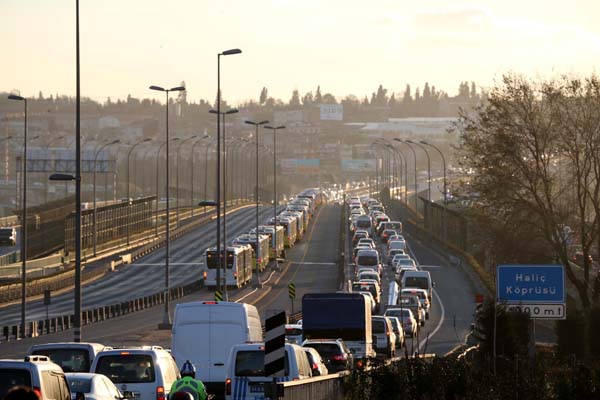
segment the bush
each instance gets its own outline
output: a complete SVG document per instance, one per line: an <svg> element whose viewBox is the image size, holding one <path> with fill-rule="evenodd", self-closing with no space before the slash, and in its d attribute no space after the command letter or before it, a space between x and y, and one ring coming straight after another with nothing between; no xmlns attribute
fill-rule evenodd
<svg viewBox="0 0 600 400"><path fill-rule="evenodd" d="M557 339L558 350L559 355L566 356L574 355L578 357L583 357L585 353L585 346L586 342L585 337L585 316L581 311L574 308L568 308L566 319L557 321L555 328Z"/></svg>

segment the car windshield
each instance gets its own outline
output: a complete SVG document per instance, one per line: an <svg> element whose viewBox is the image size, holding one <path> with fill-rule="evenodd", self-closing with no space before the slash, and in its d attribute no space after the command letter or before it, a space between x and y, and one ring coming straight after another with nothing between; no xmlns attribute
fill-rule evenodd
<svg viewBox="0 0 600 400"><path fill-rule="evenodd" d="M381 320L373 320L372 323L372 333L375 334L380 334L385 333L385 325L383 321Z"/></svg>
<svg viewBox="0 0 600 400"><path fill-rule="evenodd" d="M67 375L67 380L69 384L71 392L74 393L80 392L85 393L90 393L91 391L91 379L87 378L76 378L68 377Z"/></svg>
<svg viewBox="0 0 600 400"><path fill-rule="evenodd" d="M428 279L424 277L406 277L404 284L405 287L413 287L423 289L428 289Z"/></svg>
<svg viewBox="0 0 600 400"><path fill-rule="evenodd" d="M151 355L139 354L116 354L110 355L100 356L97 365L95 373L103 374L109 378L114 383L143 383L155 381L155 373L153 361Z"/></svg>
<svg viewBox="0 0 600 400"><path fill-rule="evenodd" d="M357 264L362 265L370 266L374 266L378 264L378 259L376 255L374 254L365 254L363 255L358 255L357 260Z"/></svg>
<svg viewBox="0 0 600 400"><path fill-rule="evenodd" d="M408 309L401 309L399 308L395 309L387 309L384 315L387 316L393 316L406 319L412 315L412 312Z"/></svg>
<svg viewBox="0 0 600 400"><path fill-rule="evenodd" d="M33 355L40 355L47 356L55 363L61 366L64 372L89 372L90 368L90 362L88 350L82 349L49 348L51 349L39 349L32 352Z"/></svg>
<svg viewBox="0 0 600 400"><path fill-rule="evenodd" d="M0 370L0 398L4 398L5 394L14 386L22 386L31 387L31 376L29 371L25 369L18 369L4 368Z"/></svg>
<svg viewBox="0 0 600 400"><path fill-rule="evenodd" d="M357 227L362 228L367 228L371 227L371 222L368 220L357 220L357 224L356 222Z"/></svg>
<svg viewBox="0 0 600 400"><path fill-rule="evenodd" d="M315 349L323 358L330 358L335 355L340 355L341 351L340 347L336 344L330 343L308 343L303 346L308 347Z"/></svg>

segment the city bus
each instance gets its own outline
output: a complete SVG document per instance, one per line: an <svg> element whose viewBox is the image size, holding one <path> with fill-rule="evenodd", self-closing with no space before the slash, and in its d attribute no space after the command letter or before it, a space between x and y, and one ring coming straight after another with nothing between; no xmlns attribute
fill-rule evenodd
<svg viewBox="0 0 600 400"><path fill-rule="evenodd" d="M282 217L278 216L275 222L272 217L269 221L270 226L274 224L281 225L284 229L284 246L291 249L296 241L297 234L296 219L292 218Z"/></svg>
<svg viewBox="0 0 600 400"><path fill-rule="evenodd" d="M269 252L269 258L274 261L277 258L285 258L284 241L284 230L283 226L279 225L275 226L271 225L261 225L258 229L259 234L268 235L271 245ZM249 233L253 234L257 231L254 227Z"/></svg>
<svg viewBox="0 0 600 400"><path fill-rule="evenodd" d="M225 275L221 269L221 283L225 282L228 287L235 287L239 288L250 282L252 278L253 268L254 251L250 245L231 245L227 247L227 263ZM205 286L210 287L216 287L217 281L217 271L219 264L216 247L210 247L205 252L205 262L207 269L205 273Z"/></svg>
<svg viewBox="0 0 600 400"><path fill-rule="evenodd" d="M296 220L296 226L297 230L296 235L296 240L298 241L302 240L305 230L305 226L303 220L303 216L301 212L291 211L284 211L280 213L279 217L291 218Z"/></svg>
<svg viewBox="0 0 600 400"><path fill-rule="evenodd" d="M258 261L258 265L257 269L261 272L266 269L269 261L269 255L270 243L268 235L259 234L258 239L258 251L257 248L257 238L255 234L243 234L234 239L233 242L235 244L239 244L250 245L255 253L255 257L258 259L253 259L252 262L253 267L256 268L256 261Z"/></svg>

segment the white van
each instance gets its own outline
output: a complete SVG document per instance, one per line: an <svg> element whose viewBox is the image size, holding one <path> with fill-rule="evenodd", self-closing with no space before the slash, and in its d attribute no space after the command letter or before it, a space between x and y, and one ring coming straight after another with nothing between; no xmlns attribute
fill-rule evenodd
<svg viewBox="0 0 600 400"><path fill-rule="evenodd" d="M273 381L273 377L266 377L264 373L264 343L253 343L251 344L242 344L234 346L231 350L228 363L229 367L225 384L225 396L226 400L265 400L265 385L270 385ZM305 351L299 346L295 344L285 343L285 376L277 379L278 382L297 380L309 378L313 375Z"/></svg>
<svg viewBox="0 0 600 400"><path fill-rule="evenodd" d="M166 400L173 383L180 378L179 370L170 353L159 346L143 346L137 347L109 350L103 351L98 354L92 365L91 372L104 375L110 379L126 398L131 398L137 400Z"/></svg>
<svg viewBox="0 0 600 400"><path fill-rule="evenodd" d="M91 365L99 352L112 349L111 347L107 347L102 344L97 343L75 342L59 342L57 343L49 343L34 345L27 350L27 355L40 355L49 357L55 363L61 366L64 372L90 372Z"/></svg>
<svg viewBox="0 0 600 400"><path fill-rule="evenodd" d="M175 309L172 333L172 354L180 368L186 360L190 360L196 368L197 372L196 378L201 380L205 385L209 394L223 394L225 380L228 369L229 354L232 346L243 343L263 341L262 327L259 315L255 306L241 303L205 301L178 304Z"/></svg>
<svg viewBox="0 0 600 400"><path fill-rule="evenodd" d="M414 288L423 289L427 291L430 303L432 299L432 294L433 288L435 284L431 279L429 271L415 270L409 270L403 273L401 284L402 288Z"/></svg>

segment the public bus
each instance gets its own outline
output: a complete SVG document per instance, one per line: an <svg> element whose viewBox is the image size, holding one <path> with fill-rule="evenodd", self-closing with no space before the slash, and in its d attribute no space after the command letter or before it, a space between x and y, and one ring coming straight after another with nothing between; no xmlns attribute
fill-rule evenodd
<svg viewBox="0 0 600 400"><path fill-rule="evenodd" d="M250 282L252 278L253 268L254 251L250 245L231 245L227 247L227 263L224 275L221 269L221 282L225 282L228 287L235 287L239 288ZM205 286L210 287L216 287L217 281L217 269L220 267L216 247L212 247L205 250L205 262L207 269L205 273Z"/></svg>
<svg viewBox="0 0 600 400"><path fill-rule="evenodd" d="M279 225L275 226L271 225L260 225L258 229L259 234L268 235L270 240L271 246L269 250L269 257L272 261L280 257L285 259L284 240L284 230L283 226ZM256 233L256 229L254 228L249 232L252 234Z"/></svg>
<svg viewBox="0 0 600 400"><path fill-rule="evenodd" d="M297 234L296 219L292 218L278 216L275 221L271 218L268 224L272 225L274 224L281 225L284 229L284 246L288 248L292 248L296 240Z"/></svg>
<svg viewBox="0 0 600 400"><path fill-rule="evenodd" d="M258 271L262 271L266 269L269 261L269 254L270 244L268 235L259 234L258 239L258 250L257 247L257 238L255 234L243 234L234 239L233 242L235 244L239 244L250 245L255 253L255 257L252 261L252 266L256 269L256 261L258 261Z"/></svg>
<svg viewBox="0 0 600 400"><path fill-rule="evenodd" d="M295 219L296 221L296 226L297 230L296 235L296 240L298 241L302 240L305 230L305 226L303 221L303 217L301 212L291 211L284 211L279 214L279 216L287 218Z"/></svg>

